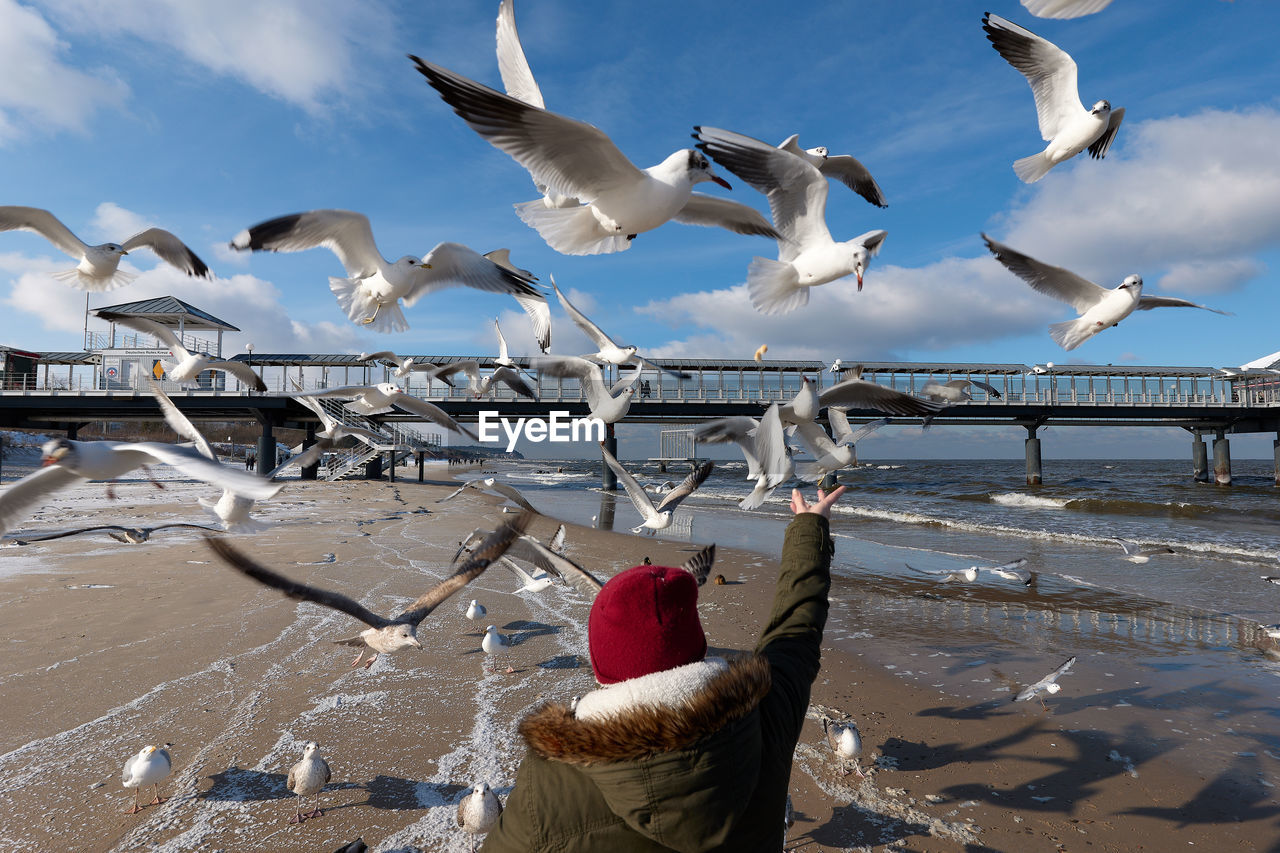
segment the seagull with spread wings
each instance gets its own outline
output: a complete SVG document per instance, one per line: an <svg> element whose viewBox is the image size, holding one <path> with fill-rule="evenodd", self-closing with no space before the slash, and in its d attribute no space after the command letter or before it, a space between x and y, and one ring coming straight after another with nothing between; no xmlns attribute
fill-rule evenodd
<svg viewBox="0 0 1280 853"><path fill-rule="evenodd" d="M346 405L349 410L365 416L389 413L398 408L455 432L465 435L474 441L480 441L475 435L434 404L411 395L391 383L379 383L375 385L349 386L290 393L286 395L293 398L318 397L352 398Z"/></svg>
<svg viewBox="0 0 1280 853"><path fill-rule="evenodd" d="M260 392L268 390L266 384L247 364L235 361L217 360L204 353L193 353L186 349L173 330L151 319L113 312L99 311L97 317L151 335L164 347L170 350L178 362L160 361L168 379L186 386L197 386L200 372L208 370L219 370L233 375L240 383Z"/></svg>
<svg viewBox="0 0 1280 853"><path fill-rule="evenodd" d="M53 274L55 278L71 283L80 289L97 292L104 291L128 284L135 278L134 274L119 269L120 258L137 249L150 249L162 260L189 276L209 278L211 274L206 264L178 238L170 232L159 228L148 228L132 236L122 244L111 242L91 246L80 239L48 210L21 206L0 206L0 231L21 230L37 233L48 240L58 249L78 261L78 267Z"/></svg>
<svg viewBox="0 0 1280 853"><path fill-rule="evenodd" d="M1048 144L1042 152L1014 161L1013 170L1024 183L1037 182L1055 166L1087 149L1094 159L1103 159L1114 140L1125 113L1124 108L1112 109L1110 101L1100 100L1086 110L1078 94L1077 64L1065 51L1028 30L997 15L987 13L983 18L983 28L993 46L1011 65L1025 76L1033 92L1041 135Z"/></svg>
<svg viewBox="0 0 1280 853"><path fill-rule="evenodd" d="M969 387L976 387L981 389L994 399L1001 399L1001 394L999 390L990 384L977 380L962 378L942 383L932 380L927 381L920 390L920 396L930 399L953 404L973 399Z"/></svg>
<svg viewBox="0 0 1280 853"><path fill-rule="evenodd" d="M635 166L602 131L591 125L550 111L499 92L438 65L410 56L417 68L451 108L488 142L509 155L528 171L542 193L571 197L581 203L562 207L548 206L543 197L516 205L517 214L555 250L572 256L626 251L636 236L674 219L689 224L720 226L738 233L777 237L777 232L756 209L735 202L693 192L692 187L708 180L729 188L728 182L715 174L705 156L692 148L676 151L659 164L643 170Z"/></svg>
<svg viewBox="0 0 1280 853"><path fill-rule="evenodd" d="M479 491L492 491L511 501L523 509L537 514L538 510L515 488L492 477L469 481L436 502L441 503L449 500L461 494L464 490L471 489Z"/></svg>
<svg viewBox="0 0 1280 853"><path fill-rule="evenodd" d="M1052 672L1035 682L1025 687L1013 697L1013 701L1028 701L1033 698L1038 699L1043 707L1047 709L1041 694L1055 695L1062 689L1057 680L1067 672L1076 661L1076 657L1072 656Z"/></svg>
<svg viewBox="0 0 1280 853"><path fill-rule="evenodd" d="M787 151L805 160L816 168L826 177L839 181L875 206L883 208L888 206L882 191L867 168L855 158L849 155L830 155L828 147L822 146L806 149L801 148L798 142L799 134L793 134L777 146L781 150Z"/></svg>
<svg viewBox="0 0 1280 853"><path fill-rule="evenodd" d="M639 369L634 370L629 377L621 378L611 387L606 384L601 367L595 363L584 358L569 356L546 356L533 358L533 364L541 377L577 379L590 410L589 417L601 419L606 424L615 423L624 417L629 409L636 391L635 384L641 373Z"/></svg>
<svg viewBox="0 0 1280 853"><path fill-rule="evenodd" d="M836 423L843 418L843 431L837 441L827 434L819 424L812 421L798 425L796 433L815 461L796 465L796 474L799 479L812 482L820 481L827 475L856 464L856 451L853 447L857 441L889 422L889 418L882 418L864 425L856 431L851 430L846 416L842 414L833 418L831 413L841 411L833 407L828 410L828 417L836 431L841 432Z"/></svg>
<svg viewBox="0 0 1280 853"><path fill-rule="evenodd" d="M701 151L767 196L777 232L778 260L756 256L748 267L747 288L753 307L765 314L785 314L808 304L810 289L851 275L857 276L857 290L862 291L863 276L871 257L878 253L888 232L875 229L845 242L835 242L826 224L827 177L805 157L736 132L701 125L695 128Z"/></svg>
<svg viewBox="0 0 1280 853"><path fill-rule="evenodd" d="M420 260L410 255L389 263L377 248L367 216L348 210L321 209L283 216L259 223L238 233L229 244L235 250L294 252L325 246L336 254L347 272L348 278L330 277L329 284L345 314L353 321L382 332L402 332L410 328L399 304L411 307L424 295L459 284L484 291L538 299L541 295L532 284L532 275L511 266L503 253L502 264L459 243L441 242Z"/></svg>
<svg viewBox="0 0 1280 853"><path fill-rule="evenodd" d="M1071 305L1081 316L1076 319L1049 325L1050 335L1064 350L1071 351L1104 330L1117 325L1135 311L1166 307L1191 307L1226 315L1226 312L1179 298L1143 295L1143 279L1138 275L1129 275L1116 288L1108 290L1064 268L1050 265L1001 244L982 234L987 247L998 261L1037 291Z"/></svg>
<svg viewBox="0 0 1280 853"><path fill-rule="evenodd" d="M601 443L601 450L604 460L620 481L636 509L643 518L642 524L632 529L633 534L645 530L653 532L664 529L671 524L675 508L703 484L714 468L714 463L709 461L702 463L677 486L665 495L656 508L652 499L638 482Z"/></svg>
<svg viewBox="0 0 1280 853"><path fill-rule="evenodd" d="M351 666L358 666L370 648L374 653L364 665L367 669L381 653L393 653L405 648L423 648L416 633L422 621L441 603L485 571L527 527L534 515L523 513L514 520L504 524L476 548L460 568L426 592L395 617L387 618L374 613L356 601L342 594L296 582L260 565L246 554L222 540L208 539L208 544L228 565L260 583L278 590L289 598L310 602L343 612L371 627L354 636L334 641L338 644L363 647Z"/></svg>
<svg viewBox="0 0 1280 853"><path fill-rule="evenodd" d="M212 533L220 533L218 529L202 525L187 523L169 523L147 527L136 527L117 525L98 525L55 532L26 535L10 534L4 538L20 545L25 545L101 531L105 531L108 536L121 543L138 544L149 541L153 533L164 529L189 528Z"/></svg>
<svg viewBox="0 0 1280 853"><path fill-rule="evenodd" d="M629 364L642 365L661 371L682 379L689 378L688 374L662 367L638 354L637 347L632 345L620 346L612 338L574 306L558 287L552 274L551 279L552 286L567 314L598 348L597 352L586 354L581 357L591 360L620 366Z"/></svg>

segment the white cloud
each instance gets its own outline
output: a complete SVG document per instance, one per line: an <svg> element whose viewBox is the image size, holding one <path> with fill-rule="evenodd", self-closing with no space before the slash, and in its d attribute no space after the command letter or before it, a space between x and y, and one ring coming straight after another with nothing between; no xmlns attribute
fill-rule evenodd
<svg viewBox="0 0 1280 853"><path fill-rule="evenodd" d="M1157 293L1168 295L1186 295L1202 293L1216 293L1230 291L1259 276L1266 270L1265 265L1253 258L1228 258L1219 260L1203 259L1172 264L1158 281L1154 289Z"/></svg>
<svg viewBox="0 0 1280 853"><path fill-rule="evenodd" d="M0 144L18 137L35 133L47 133L50 129L83 131L90 117L99 110L116 108L128 97L129 90L112 69L75 69L63 61L70 48L38 12L13 0L0 0Z"/></svg>
<svg viewBox="0 0 1280 853"><path fill-rule="evenodd" d="M90 222L91 232L102 236L90 239L99 239L103 242L122 242L131 236L159 224L148 220L144 215L126 209L112 202L103 202L98 205Z"/></svg>
<svg viewBox="0 0 1280 853"><path fill-rule="evenodd" d="M314 110L328 97L350 93L356 86L355 66L359 57L382 50L393 28L390 14L380 2L351 3L346 0L272 0L269 4L252 0L117 0L108 4L90 0L47 0L46 4L62 27L79 35L110 39L125 35L172 48L196 64L215 73L234 77L269 95Z"/></svg>

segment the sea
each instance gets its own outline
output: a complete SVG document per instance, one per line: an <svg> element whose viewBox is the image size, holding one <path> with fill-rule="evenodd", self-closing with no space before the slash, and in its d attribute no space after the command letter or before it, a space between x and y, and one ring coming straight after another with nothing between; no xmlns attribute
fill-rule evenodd
<svg viewBox="0 0 1280 853"><path fill-rule="evenodd" d="M1280 586L1265 578L1280 576L1280 497L1271 460L1234 460L1231 486L1194 482L1190 460L1116 460L1045 460L1043 486L1027 486L1022 460L894 460L865 463L838 473L848 490L832 512L831 529L836 545L830 615L824 642L937 693L945 714L1046 713L1066 731L1087 732L1098 748L1117 753L1126 772L1140 773L1144 756L1170 755L1201 775L1215 774L1263 793L1280 782L1280 647L1264 626L1280 623ZM716 542L760 555L750 566L717 565L729 580L758 581L776 569L793 484L814 495L812 484L787 483L756 511L735 506L750 490L743 462L720 462L702 488L679 508L672 525L655 536L698 544ZM497 474L550 516L623 533L642 521L623 491L603 492L598 461L494 461L461 477ZM1077 658L1044 712L1036 702L1011 704L1012 696L1071 657ZM1033 574L1029 586L982 572L974 583L944 579L946 573L971 566L996 566L1020 558ZM623 461L643 486L681 481L689 467ZM1161 551L1140 564L1127 559L1118 539Z"/></svg>

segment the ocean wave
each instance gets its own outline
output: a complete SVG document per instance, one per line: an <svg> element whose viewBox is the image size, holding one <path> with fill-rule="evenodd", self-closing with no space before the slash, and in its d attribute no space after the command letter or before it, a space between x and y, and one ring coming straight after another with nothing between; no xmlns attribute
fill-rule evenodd
<svg viewBox="0 0 1280 853"><path fill-rule="evenodd" d="M1022 493L1013 492L998 494L990 496L990 501L1003 506L1044 509L1058 509L1065 508L1071 501L1060 499L1029 495Z"/></svg>

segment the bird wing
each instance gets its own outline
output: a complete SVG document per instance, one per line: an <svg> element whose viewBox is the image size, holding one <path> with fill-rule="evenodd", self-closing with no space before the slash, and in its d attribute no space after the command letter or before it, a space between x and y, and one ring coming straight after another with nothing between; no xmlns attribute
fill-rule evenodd
<svg viewBox="0 0 1280 853"><path fill-rule="evenodd" d="M436 245L423 259L423 266L417 269L416 282L403 297L405 306L412 306L424 295L444 288L461 285L488 292L534 294L538 292L529 284L531 280L511 268L498 264L460 243L443 242Z"/></svg>
<svg viewBox="0 0 1280 853"><path fill-rule="evenodd" d="M804 158L745 135L717 128L698 126L694 135L702 141L697 146L730 171L768 197L775 227L782 237L779 242L782 259L786 260L798 253L800 246L832 240L825 221L825 206L828 189L827 179Z"/></svg>
<svg viewBox="0 0 1280 853"><path fill-rule="evenodd" d="M57 248L77 260L82 259L89 246L77 237L59 220L47 210L21 206L0 206L0 231L23 230L40 234Z"/></svg>
<svg viewBox="0 0 1280 853"><path fill-rule="evenodd" d="M46 541L104 530L109 531L122 531L128 529L119 525L99 525L49 533L16 536L10 535L6 537L22 544L28 544L34 542Z"/></svg>
<svg viewBox="0 0 1280 853"><path fill-rule="evenodd" d="M386 263L377 248L368 218L357 212L335 209L321 209L279 217L259 223L237 234L230 246L239 250L291 252L320 247L327 247L336 254L350 277L365 278L376 272Z"/></svg>
<svg viewBox="0 0 1280 853"><path fill-rule="evenodd" d="M150 534L163 529L184 528L188 528L201 530L218 534L223 532L221 529L204 525L180 522L157 525L146 529Z"/></svg>
<svg viewBox="0 0 1280 853"><path fill-rule="evenodd" d="M501 331L499 322L495 318L495 328L498 340L498 351L497 360L501 362L509 360L509 355L508 346L505 338Z"/></svg>
<svg viewBox="0 0 1280 853"><path fill-rule="evenodd" d="M561 195L573 196L588 204L605 191L643 180L645 176L614 144L606 134L592 125L533 106L412 55L417 68L446 102L478 133L493 145L506 153L528 170L534 181Z"/></svg>
<svg viewBox="0 0 1280 853"><path fill-rule="evenodd" d="M512 0L502 0L497 19L496 38L499 72L508 95L538 108L545 108L545 102L524 53L516 26Z"/></svg>
<svg viewBox="0 0 1280 853"><path fill-rule="evenodd" d="M781 420L778 410L778 403L770 405L761 419L754 436L754 454L758 460L762 474L775 485L786 479L793 470L791 459L786 450Z"/></svg>
<svg viewBox="0 0 1280 853"><path fill-rule="evenodd" d="M255 474L237 470L205 457L194 449L158 442L121 443L116 450L127 452L132 451L144 454L156 461L170 466L193 478L201 480L238 495L256 500L264 500L273 496L280 490L281 486Z"/></svg>
<svg viewBox="0 0 1280 853"><path fill-rule="evenodd" d="M845 380L827 388L819 396L819 407L837 406L848 408L872 409L896 415L913 416L928 416L946 407L944 403L922 399L869 381L854 378Z"/></svg>
<svg viewBox="0 0 1280 853"><path fill-rule="evenodd" d="M395 394L392 400L392 405L410 413L417 415L445 428L466 436L474 441L479 442L478 438L470 431L437 406L407 393Z"/></svg>
<svg viewBox="0 0 1280 853"><path fill-rule="evenodd" d="M1040 681L1045 684L1056 682L1058 678L1067 672L1076 661L1076 657L1072 656L1052 672Z"/></svg>
<svg viewBox="0 0 1280 853"><path fill-rule="evenodd" d="M190 357L190 353L182 344L173 330L153 320L147 318L104 311L98 311L97 316L102 319L151 335L166 347L172 350L174 355L180 360L184 360Z"/></svg>
<svg viewBox="0 0 1280 853"><path fill-rule="evenodd" d="M1228 316L1232 316L1230 313L1178 298L1170 297L1142 295L1135 310L1149 310L1160 307L1189 307L1202 309Z"/></svg>
<svg viewBox="0 0 1280 853"><path fill-rule="evenodd" d="M847 155L828 156L818 168L823 175L838 180L877 207L884 208L888 206L882 191L867 168L854 157Z"/></svg>
<svg viewBox="0 0 1280 853"><path fill-rule="evenodd" d="M537 393L534 387L513 369L503 366L493 371L489 378L493 382L500 382L505 384L513 390L517 395L537 400Z"/></svg>
<svg viewBox="0 0 1280 853"><path fill-rule="evenodd" d="M305 468L316 463L324 453L332 448L332 441L320 439L297 455L290 458L277 466L267 473L266 478L271 481L288 467L295 465Z"/></svg>
<svg viewBox="0 0 1280 853"><path fill-rule="evenodd" d="M511 521L506 522L481 542L457 571L437 584L416 600L393 621L399 623L417 625L440 604L477 577L493 562L503 555L507 549L526 529L534 517L534 513L524 512Z"/></svg>
<svg viewBox="0 0 1280 853"><path fill-rule="evenodd" d="M781 236L776 228L756 209L742 203L693 191L686 203L673 217L676 221L686 224L721 227L739 234L764 236L777 239Z"/></svg>
<svg viewBox="0 0 1280 853"><path fill-rule="evenodd" d="M1032 14L1039 17L1059 19L1069 19L1095 13L1105 8L1110 4L1111 0L1021 0L1022 5Z"/></svg>
<svg viewBox="0 0 1280 853"><path fill-rule="evenodd" d="M714 463L709 460L700 465L693 471L679 484L666 494L661 502L657 505L656 510L660 512L664 510L673 510L686 498L699 488L706 480L714 468Z"/></svg>
<svg viewBox="0 0 1280 853"><path fill-rule="evenodd" d="M154 227L142 231L128 238L122 245L128 253L138 248L149 248L165 262L191 276L208 278L212 276L206 264L184 243L175 235L166 230Z"/></svg>
<svg viewBox="0 0 1280 853"><path fill-rule="evenodd" d="M587 570L567 557L551 550L535 539L531 539L527 543L534 554L527 559L540 569L548 573L562 578L577 591L589 598L594 599L603 585L598 579Z"/></svg>
<svg viewBox="0 0 1280 853"><path fill-rule="evenodd" d="M595 410L611 395L604 385L603 375L599 366L583 358L572 356L546 356L533 358L532 363L541 376L578 379L590 409ZM632 378L638 375L638 370Z"/></svg>
<svg viewBox="0 0 1280 853"><path fill-rule="evenodd" d="M716 547L714 543L704 548L683 564L682 568L693 575L699 587L704 585L714 564Z"/></svg>
<svg viewBox="0 0 1280 853"><path fill-rule="evenodd" d="M1136 543L1115 537L1112 537L1112 541L1116 542L1123 549L1124 553L1128 556L1141 553L1141 547Z"/></svg>
<svg viewBox="0 0 1280 853"><path fill-rule="evenodd" d="M536 293L512 293L511 295L530 319L535 340L540 349L544 354L549 351L551 344L551 321L550 310L545 294Z"/></svg>
<svg viewBox="0 0 1280 853"><path fill-rule="evenodd" d="M1001 399L1002 397L1000 390L990 384L977 380L967 380L971 385L975 385L983 390L989 395L995 399Z"/></svg>
<svg viewBox="0 0 1280 853"><path fill-rule="evenodd" d="M832 406L827 409L827 418L832 430L833 439L836 446L847 445L854 443L853 431L844 409Z"/></svg>
<svg viewBox="0 0 1280 853"><path fill-rule="evenodd" d="M264 392L268 389L263 379L249 366L245 363L234 361L210 361L205 365L205 369L212 370L220 370L231 374L243 384L259 392Z"/></svg>
<svg viewBox="0 0 1280 853"><path fill-rule="evenodd" d="M362 353L358 360L364 362L369 362L382 360L393 363L398 369L402 369L404 365L404 359L391 351L380 351L372 353Z"/></svg>
<svg viewBox="0 0 1280 853"><path fill-rule="evenodd" d="M891 422L891 418L881 418L864 424L847 436L847 444L854 445L868 435ZM828 418L831 418L831 412L840 410L833 407L828 410ZM842 443L838 441L837 444Z"/></svg>
<svg viewBox="0 0 1280 853"><path fill-rule="evenodd" d="M836 445L819 424L811 421L796 425L796 433L801 441L813 456L817 459L821 459L836 452Z"/></svg>
<svg viewBox="0 0 1280 853"><path fill-rule="evenodd" d="M987 13L983 19L983 28L994 48L1014 67L1025 76L1032 90L1037 109L1039 128L1044 140L1049 141L1056 137L1065 124L1085 110L1078 93L1076 63L1065 51L1028 30L997 15Z"/></svg>
<svg viewBox="0 0 1280 853"><path fill-rule="evenodd" d="M554 291L559 299L562 306L570 318L587 336L599 350L617 346L616 342L597 325L576 308L558 288L553 275L551 281Z"/></svg>
<svg viewBox="0 0 1280 853"><path fill-rule="evenodd" d="M1101 159L1105 156L1116 136L1120 125L1125 115L1125 109L1123 107L1114 109L1110 112L1107 129L1088 148L1090 155L1093 159Z"/></svg>
<svg viewBox="0 0 1280 853"><path fill-rule="evenodd" d="M998 261L1037 291L1071 305L1078 313L1083 314L1104 298L1108 290L1066 269L1046 264L1001 244L982 234L982 238L991 252Z"/></svg>
<svg viewBox="0 0 1280 853"><path fill-rule="evenodd" d="M228 565L260 583L278 590L288 597L297 600L311 602L343 612L375 628L382 628L391 625L393 621L374 613L356 601L342 594L294 581L263 566L235 547L225 538L205 537L206 543Z"/></svg>
<svg viewBox="0 0 1280 853"><path fill-rule="evenodd" d="M39 469L8 486L0 496L0 533L5 533L29 514L32 508L43 500L47 494L73 484L86 481L87 478L82 477L59 465L51 465Z"/></svg>
<svg viewBox="0 0 1280 853"><path fill-rule="evenodd" d="M520 567L505 555L498 558L497 562L515 574L524 586L531 586L534 582L534 577Z"/></svg>
<svg viewBox="0 0 1280 853"><path fill-rule="evenodd" d="M657 513L650 497L631 474L626 470L601 442L600 446L604 461L617 476L635 507L646 520L653 520L657 518Z"/></svg>
<svg viewBox="0 0 1280 853"><path fill-rule="evenodd" d="M148 382L150 389L160 408L166 422L175 433L182 438L195 444L196 448L202 455L211 460L217 460L217 455L205 436L196 429L192 423L176 406L155 381L148 377Z"/></svg>
<svg viewBox="0 0 1280 853"><path fill-rule="evenodd" d="M515 488L506 483L496 480L490 488L491 490L498 493L512 501L522 508L528 511L540 514L536 508Z"/></svg>

